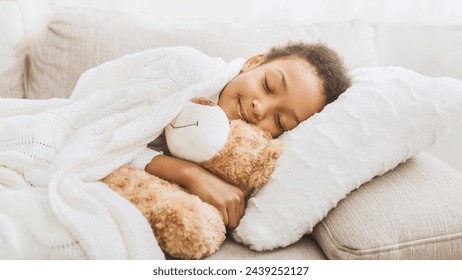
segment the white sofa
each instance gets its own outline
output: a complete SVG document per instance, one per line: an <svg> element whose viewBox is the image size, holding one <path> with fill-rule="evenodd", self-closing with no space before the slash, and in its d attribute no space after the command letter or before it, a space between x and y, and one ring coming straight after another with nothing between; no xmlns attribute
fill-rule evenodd
<svg viewBox="0 0 462 280"><path fill-rule="evenodd" d="M349 68L378 65L375 31L370 25L357 20L314 24L255 24L224 21L172 21L142 17L116 11L77 7L56 7L48 9L44 18L38 25L33 37L25 37L22 14L14 2L2 1L0 5L0 96L19 98L48 98L69 96L79 76L86 70L103 62L134 52L149 48L179 45L190 45L212 56L219 56L227 60L266 51L268 47L291 40L318 41L326 42L343 56ZM207 259L462 259L462 174L426 152L416 156L389 172L369 182L347 196L315 228L312 234L304 236L296 243L287 247L261 252L252 251L228 238L220 250Z"/></svg>

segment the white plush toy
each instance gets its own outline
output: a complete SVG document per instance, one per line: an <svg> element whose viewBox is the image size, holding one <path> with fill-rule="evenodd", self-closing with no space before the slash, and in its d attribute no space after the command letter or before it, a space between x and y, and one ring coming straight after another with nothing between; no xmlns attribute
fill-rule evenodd
<svg viewBox="0 0 462 280"><path fill-rule="evenodd" d="M178 116L165 128L165 134L169 150L176 157L189 160L198 163L211 159L215 155L223 148L228 139L230 128L230 124L224 111L218 106L203 106L206 105L213 105L213 103L209 104L205 99L195 99L195 102L188 102Z"/></svg>

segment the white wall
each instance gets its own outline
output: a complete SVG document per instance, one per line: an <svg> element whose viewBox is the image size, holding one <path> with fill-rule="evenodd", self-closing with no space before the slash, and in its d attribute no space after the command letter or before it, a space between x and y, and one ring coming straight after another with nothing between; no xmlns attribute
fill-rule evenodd
<svg viewBox="0 0 462 280"><path fill-rule="evenodd" d="M27 26L32 27L38 15L49 5L60 3L72 4L82 6L91 6L108 7L173 19L199 19L210 18L243 21L273 21L286 22L343 20L357 18L373 23L415 23L462 24L462 1L456 0L287 0L283 1L277 0L182 0L54 0L11 0L17 3L27 15Z"/></svg>

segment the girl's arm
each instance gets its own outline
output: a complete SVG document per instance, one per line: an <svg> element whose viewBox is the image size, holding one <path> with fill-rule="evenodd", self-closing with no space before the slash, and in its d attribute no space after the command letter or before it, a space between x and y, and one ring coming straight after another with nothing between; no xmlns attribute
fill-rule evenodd
<svg viewBox="0 0 462 280"><path fill-rule="evenodd" d="M222 179L214 175L198 165L194 163L173 157L162 155L158 155L153 158L150 163L146 165L145 169L147 172L165 180L174 182L186 188L190 193L198 196L201 200L214 206L219 210L222 215L224 224L231 228L236 228L245 211L244 196L243 192L235 186L228 183Z"/></svg>

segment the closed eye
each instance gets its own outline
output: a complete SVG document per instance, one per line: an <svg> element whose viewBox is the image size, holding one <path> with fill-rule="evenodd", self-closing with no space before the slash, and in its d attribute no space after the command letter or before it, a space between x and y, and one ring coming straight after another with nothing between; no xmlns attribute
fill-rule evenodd
<svg viewBox="0 0 462 280"><path fill-rule="evenodd" d="M266 75L265 75L263 83L263 86L266 93L271 94L272 94L272 92L269 85L268 80Z"/></svg>
<svg viewBox="0 0 462 280"><path fill-rule="evenodd" d="M276 126L283 131L285 131L284 127L281 121L280 115L277 113L275 116L275 118Z"/></svg>

